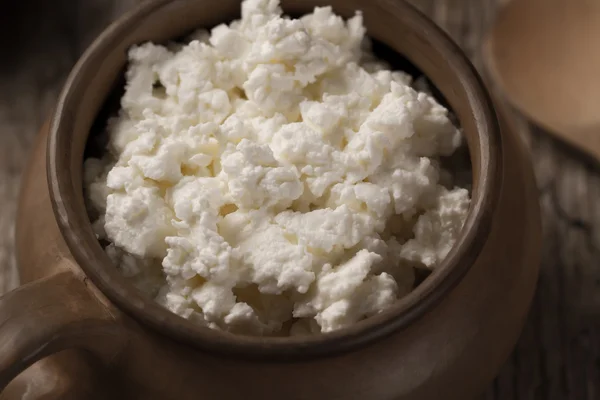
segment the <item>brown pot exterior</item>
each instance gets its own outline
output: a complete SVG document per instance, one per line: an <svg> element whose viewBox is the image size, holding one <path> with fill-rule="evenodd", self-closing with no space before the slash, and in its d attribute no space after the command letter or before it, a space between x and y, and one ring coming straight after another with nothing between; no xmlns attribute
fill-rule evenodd
<svg viewBox="0 0 600 400"><path fill-rule="evenodd" d="M412 324L377 341L341 354L291 362L242 359L215 355L178 342L132 318L112 303L94 286L74 259L59 230L50 198L46 167L47 125L41 132L24 179L17 225L17 243L22 282L34 282L2 299L15 309L23 303L25 295L44 278L43 295L53 299L66 298L56 306L46 308L34 301L25 302L22 321L15 318L13 331L18 332L29 312L42 322L60 320L59 330L41 329L37 341L24 334L0 342L0 346L30 349L40 342L39 337L50 337L35 358L74 346L87 351L73 350L44 359L13 381L1 395L0 399L18 398L30 388L35 374L50 377L43 388L49 398L198 399L289 399L340 400L357 399L392 400L467 399L479 394L493 378L510 353L522 328L534 291L538 273L541 242L540 212L535 182L527 150L507 119L501 118L502 160L499 181L501 187L489 235L479 256L459 283L438 303ZM17 352L4 363L14 363L17 367L0 363L0 389L3 385L1 371L16 371L27 364ZM182 22L193 26L193 17ZM496 113L507 116L497 107Z"/></svg>
<svg viewBox="0 0 600 400"><path fill-rule="evenodd" d="M540 215L536 188L528 155L522 141L507 125L503 125L502 140L504 155L502 193L492 232L480 257L460 283L440 304L410 327L366 348L340 356L290 364L247 362L214 357L177 344L142 327L109 304L110 313L125 327L130 338L116 359L109 360L113 383L97 382L98 390L116 384L124 399L197 399L238 399L242 396L267 399L396 399L417 400L438 399L441 392L447 400L461 400L480 392L493 378L512 350L524 322L536 283L540 250ZM23 282L29 282L67 270L72 272L106 305L108 301L92 287L72 258L58 230L51 207L45 175L45 131L39 137L25 181L17 231L18 258ZM42 366L59 374L73 372L70 363L79 362L82 355L74 353L40 361ZM18 390L19 381L12 384ZM53 390L68 390L61 386Z"/></svg>

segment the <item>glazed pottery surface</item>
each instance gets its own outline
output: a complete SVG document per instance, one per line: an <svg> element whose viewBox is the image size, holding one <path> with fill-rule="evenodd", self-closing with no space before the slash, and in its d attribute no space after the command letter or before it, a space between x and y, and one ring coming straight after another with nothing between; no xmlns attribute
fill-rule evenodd
<svg viewBox="0 0 600 400"><path fill-rule="evenodd" d="M65 227L87 219L84 213L71 215L69 209L82 209L81 168L83 148L94 118L125 65L124 49L133 43L177 37L198 26L211 26L238 16L239 1L156 0L140 7L123 24L110 27L104 37L119 33L120 42L100 41L99 46L115 46L112 56L94 60L92 50L82 64L98 63L98 77L88 79L82 72L71 77L51 129L46 125L40 134L25 177L18 218L17 241L22 283L30 283L0 298L0 390L7 386L0 398L17 398L26 392L34 392L32 374L47 374L46 398L205 399L340 399L434 399L463 400L477 395L490 382L511 351L523 325L535 287L540 255L540 216L537 193L527 150L498 105L495 109L464 57L432 24L406 4L386 1L330 1L336 12L348 17L356 9L363 9L368 33L405 55L431 78L460 118L474 162L475 196L485 200L482 187L494 187L492 200L477 203L483 207L478 220L467 224L478 235L466 233L465 245L448 257L463 261L448 271L463 271L459 274L440 274L399 307L406 307L400 316L382 315L338 337L290 342L228 336L215 331L203 332L163 310L157 311L125 285L105 288L114 271L101 275L107 261L82 256L88 247L102 255L101 247L85 234L74 234ZM324 2L314 1L282 1L284 12L303 13ZM484 169L488 159L476 151L487 138L491 141L493 168ZM62 145L60 133L65 120L72 121L71 131L79 138ZM68 186L80 196L70 200L56 193L59 185ZM73 174L61 178L54 169L72 164ZM447 57L464 70L459 76L444 62ZM68 100L78 92L85 93L77 109ZM477 132L483 118L489 121L490 132ZM52 151L58 144L72 149L63 153ZM436 297L425 290L430 287L440 294ZM37 360L36 366L13 378ZM484 182L484 170L494 172ZM86 91L81 82L87 82L93 90ZM436 53L434 46L450 46ZM501 117L498 131L495 114Z"/></svg>

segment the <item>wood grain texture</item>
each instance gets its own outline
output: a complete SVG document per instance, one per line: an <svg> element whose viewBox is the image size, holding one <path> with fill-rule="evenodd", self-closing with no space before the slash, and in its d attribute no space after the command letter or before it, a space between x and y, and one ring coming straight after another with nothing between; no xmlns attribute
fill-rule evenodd
<svg viewBox="0 0 600 400"><path fill-rule="evenodd" d="M531 314L516 350L483 398L490 400L557 399L595 400L600 398L600 201L600 165L519 119L525 139L531 145L543 212L544 232L544 251L541 277ZM0 43L10 56L0 63L0 224L0 293L15 287L18 281L14 259L14 221L20 175L35 133L48 113L69 70L80 54L102 27L133 4L136 0L58 0L53 2L30 0L10 3L0 15ZM485 33L493 20L495 11L502 0L410 0L414 4L431 17L462 46L478 68L482 67L479 50Z"/></svg>

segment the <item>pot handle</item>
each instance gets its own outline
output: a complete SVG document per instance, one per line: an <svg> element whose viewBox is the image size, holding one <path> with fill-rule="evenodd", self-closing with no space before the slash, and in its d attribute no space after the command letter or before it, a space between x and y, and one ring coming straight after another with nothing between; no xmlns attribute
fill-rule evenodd
<svg viewBox="0 0 600 400"><path fill-rule="evenodd" d="M0 393L19 374L40 359L60 351L73 348L88 350L95 355L106 365L114 361L124 348L126 335L122 327L102 304L90 293L85 284L70 271L66 271L22 286L0 297Z"/></svg>

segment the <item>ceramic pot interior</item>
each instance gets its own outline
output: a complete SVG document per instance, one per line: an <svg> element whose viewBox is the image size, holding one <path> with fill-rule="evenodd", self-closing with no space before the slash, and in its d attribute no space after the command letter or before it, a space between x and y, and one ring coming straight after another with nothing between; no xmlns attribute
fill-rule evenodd
<svg viewBox="0 0 600 400"><path fill-rule="evenodd" d="M142 295L123 279L105 254L93 233L84 203L82 185L82 168L84 155L96 154L102 146L90 139L91 146L86 146L89 137L96 138L105 127L107 118L116 111L123 88L127 49L132 45L148 41L163 43L183 36L200 27L208 28L240 17L239 1L156 0L143 5L112 26L92 45L74 69L62 94L52 128L48 150L48 171L53 204L60 228L75 258L83 270L109 299L136 319L177 339L205 350L231 355L266 357L308 357L346 351L406 326L421 315L458 282L474 261L486 240L497 195L500 154L499 133L491 103L476 74L468 62L443 33L413 8L403 3L393 4L384 0L370 2L357 0L322 1L318 0L282 0L282 7L288 15L301 15L311 11L315 6L332 5L336 13L347 18L353 16L357 9L362 10L368 34L376 43L375 52L394 66L417 77L423 74L433 83L434 95L454 112L464 132L470 155L473 182L471 211L457 244L441 265L410 294L389 310L346 329L326 334L300 338L257 338L218 332L196 326L169 312Z"/></svg>

